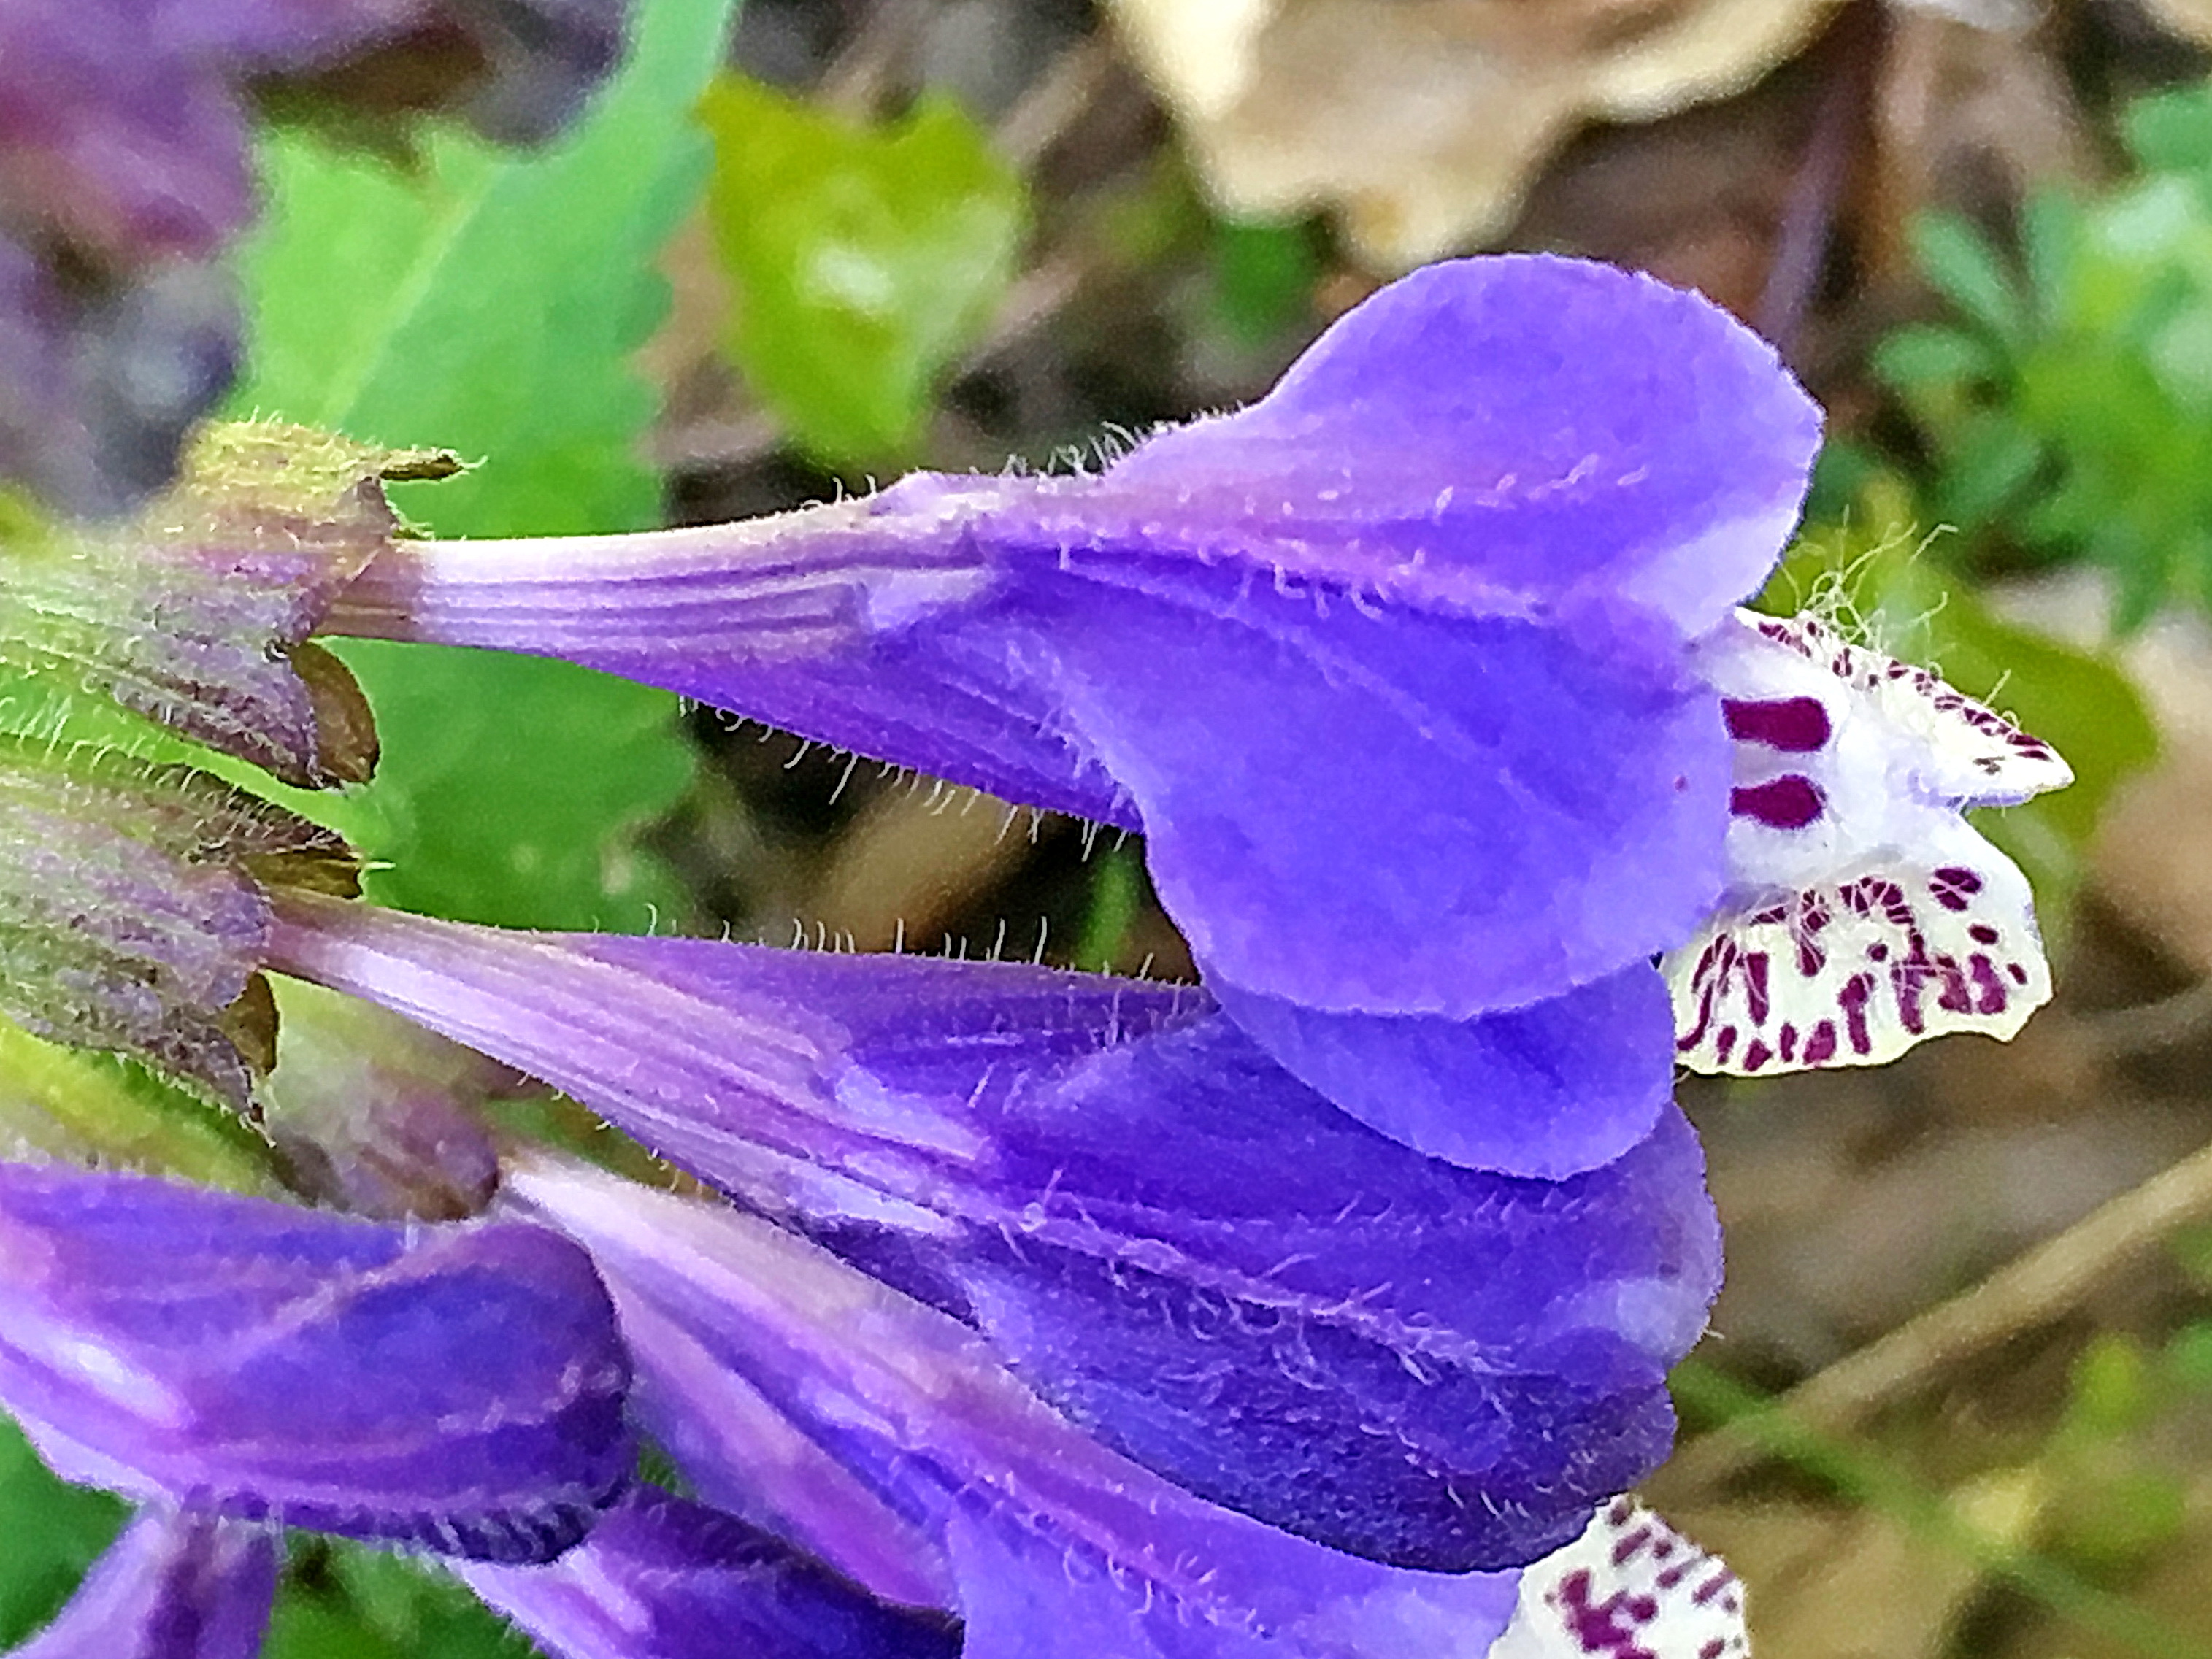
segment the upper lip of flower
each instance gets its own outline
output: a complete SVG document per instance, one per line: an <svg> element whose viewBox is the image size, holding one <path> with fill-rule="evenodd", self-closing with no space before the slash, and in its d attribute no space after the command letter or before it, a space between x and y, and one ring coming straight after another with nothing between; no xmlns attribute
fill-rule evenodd
<svg viewBox="0 0 2212 1659"><path fill-rule="evenodd" d="M1153 434L1096 477L905 481L877 496L745 525L562 542L395 545L333 607L328 626L570 656L887 760L1040 805L1144 828L1162 895L1216 976L1318 1010L1467 1018L1586 985L1686 937L1717 892L1727 785L1710 696L1686 671L1686 644L1765 576L1794 517L1817 435L1817 413L1761 343L1702 300L1596 265L1518 256L1435 265L1394 284L1337 323L1267 397L1244 410ZM1313 879L1367 857L1378 876L1370 893ZM1461 781L1449 798L1428 787L1439 769ZM1452 834L1402 833L1425 813Z"/></svg>

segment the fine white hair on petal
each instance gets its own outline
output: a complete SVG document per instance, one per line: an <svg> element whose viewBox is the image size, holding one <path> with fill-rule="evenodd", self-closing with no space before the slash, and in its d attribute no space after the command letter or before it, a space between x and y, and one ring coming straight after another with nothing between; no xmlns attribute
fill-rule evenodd
<svg viewBox="0 0 2212 1659"><path fill-rule="evenodd" d="M1850 642L1817 617L1769 618L1741 613L1699 646L1699 667L1719 694L1735 750L1726 896L1703 930L1662 961L1674 999L1679 1059L1692 1070L1745 1075L1892 1060L1923 1038L1965 1030L2008 1039L2051 992L2027 878L1962 817L1967 807L2014 804L2071 781L2070 769L2052 749L1929 673Z"/></svg>
<svg viewBox="0 0 2212 1659"><path fill-rule="evenodd" d="M1490 1650L1487 1659L1750 1659L1742 1586L1722 1560L1696 1547L1632 1499L1622 1497L1602 1510L1579 1539L1524 1570L1514 1620Z"/></svg>

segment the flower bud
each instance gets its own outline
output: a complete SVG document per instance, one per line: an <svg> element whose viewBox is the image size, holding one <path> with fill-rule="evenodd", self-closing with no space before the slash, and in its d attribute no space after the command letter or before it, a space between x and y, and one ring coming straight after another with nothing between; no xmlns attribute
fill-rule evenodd
<svg viewBox="0 0 2212 1659"><path fill-rule="evenodd" d="M308 638L333 599L402 528L381 488L386 479L449 477L460 465L447 453L384 451L289 426L259 422L210 428L191 447L183 479L136 520L118 524L10 526L0 572L0 667L67 678L185 736L265 768L286 782L308 788L366 781L378 757L374 726L366 702L345 665Z"/></svg>
<svg viewBox="0 0 2212 1659"><path fill-rule="evenodd" d="M357 885L353 854L336 835L189 768L157 766L116 754L52 750L21 739L0 738L0 1012L40 1036L130 1054L243 1109L254 1076L272 1061L276 1008L259 971L270 923L270 887L350 896Z"/></svg>

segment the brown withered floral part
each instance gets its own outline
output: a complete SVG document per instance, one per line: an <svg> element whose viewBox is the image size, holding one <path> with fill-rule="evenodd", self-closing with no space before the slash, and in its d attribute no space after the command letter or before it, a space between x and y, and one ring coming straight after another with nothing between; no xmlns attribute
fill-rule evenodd
<svg viewBox="0 0 2212 1659"><path fill-rule="evenodd" d="M366 781L377 760L376 734L367 703L343 664L307 638L335 598L404 528L383 493L386 480L448 477L460 464L445 453L385 451L293 427L263 422L210 428L191 446L180 481L135 519L117 524L45 526L26 521L6 532L0 570L0 665L29 674L57 674L194 739L265 768L287 783L312 788Z"/></svg>
<svg viewBox="0 0 2212 1659"><path fill-rule="evenodd" d="M271 924L270 890L288 889L351 896L357 888L354 856L337 835L190 768L155 765L113 752L70 751L12 738L0 742L0 1012L40 1036L128 1054L201 1085L234 1107L246 1105L253 1077L273 1062L276 1009L259 970Z"/></svg>

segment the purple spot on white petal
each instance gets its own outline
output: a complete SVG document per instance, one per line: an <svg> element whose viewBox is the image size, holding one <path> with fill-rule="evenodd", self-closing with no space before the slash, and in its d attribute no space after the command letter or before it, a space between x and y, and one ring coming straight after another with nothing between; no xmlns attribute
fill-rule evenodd
<svg viewBox="0 0 2212 1659"><path fill-rule="evenodd" d="M1577 1542L1529 1567L1522 1582L1521 1610L1500 1651L1550 1656L1573 1653L1600 1659L1742 1659L1750 1652L1735 1577L1722 1563L1696 1549L1650 1514L1633 1509L1626 1517L1608 1510Z"/></svg>
<svg viewBox="0 0 2212 1659"><path fill-rule="evenodd" d="M1869 974L1853 975L1838 994L1838 1005L1844 1017L1848 1040L1853 1051L1863 1055L1870 1052L1872 1045L1867 1017L1867 1005L1874 988L1874 979Z"/></svg>
<svg viewBox="0 0 2212 1659"><path fill-rule="evenodd" d="M1745 952L1742 962L1745 975L1748 1011L1751 1022L1755 1027L1764 1028L1768 1021L1771 1006L1769 982L1770 956L1765 951Z"/></svg>
<svg viewBox="0 0 2212 1659"><path fill-rule="evenodd" d="M1734 787L1730 793L1730 811L1735 816L1748 818L1771 828L1787 830L1803 828L1819 819L1826 804L1821 790L1809 779L1794 773L1756 786Z"/></svg>
<svg viewBox="0 0 2212 1659"><path fill-rule="evenodd" d="M1961 913L1968 908L1972 896L1983 890L1983 878L1973 871L1964 866L1950 866L1936 869L1932 873L1929 884L1932 896L1947 909Z"/></svg>
<svg viewBox="0 0 2212 1659"><path fill-rule="evenodd" d="M1996 1014L2003 1012L2008 1006L2009 998L2006 987L1996 973L1990 957L1978 953L1971 958L1969 966L1974 985L1978 994L1973 1011L1982 1014Z"/></svg>
<svg viewBox="0 0 2212 1659"><path fill-rule="evenodd" d="M1739 741L1753 742L1788 753L1811 753L1825 746L1832 734L1832 722L1826 707L1814 696L1753 700L1723 699L1723 718L1730 737Z"/></svg>

